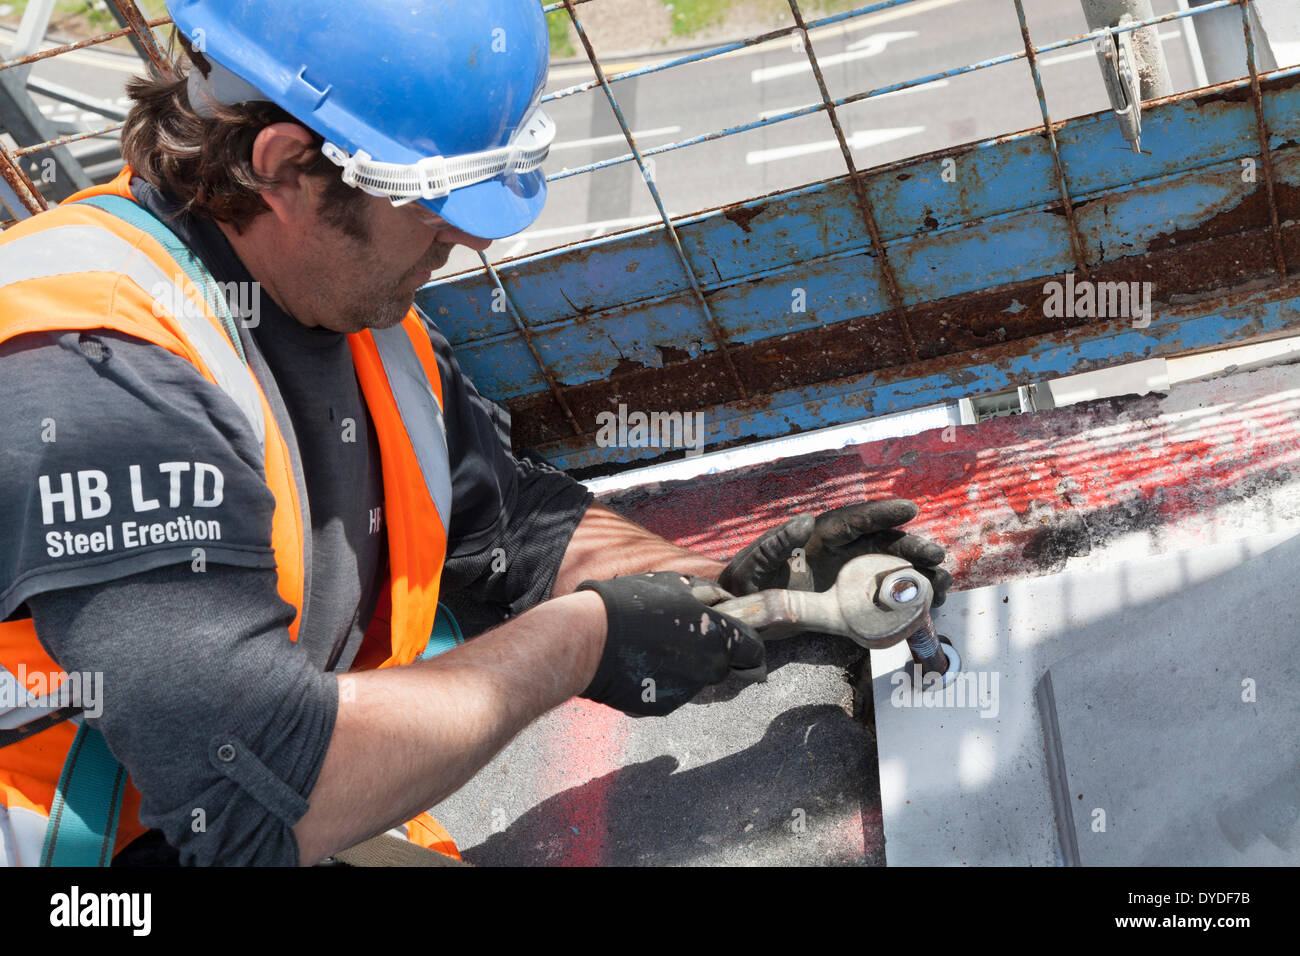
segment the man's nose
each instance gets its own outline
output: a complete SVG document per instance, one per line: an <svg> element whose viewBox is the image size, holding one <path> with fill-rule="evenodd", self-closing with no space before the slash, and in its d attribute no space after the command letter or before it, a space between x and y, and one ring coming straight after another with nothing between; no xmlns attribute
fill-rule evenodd
<svg viewBox="0 0 1300 956"><path fill-rule="evenodd" d="M476 237L449 225L444 225L440 230L437 236L437 241L451 244L462 245L479 252L485 251L491 245L492 240Z"/></svg>

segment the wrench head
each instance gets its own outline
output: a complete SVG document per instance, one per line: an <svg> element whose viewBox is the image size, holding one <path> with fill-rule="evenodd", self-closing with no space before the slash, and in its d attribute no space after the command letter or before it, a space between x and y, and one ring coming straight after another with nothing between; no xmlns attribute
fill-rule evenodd
<svg viewBox="0 0 1300 956"><path fill-rule="evenodd" d="M834 587L842 616L847 626L846 635L865 649L882 649L893 646L906 638L929 611L934 593L929 581L904 559L892 556L871 554L860 556L846 563L839 573Z"/></svg>

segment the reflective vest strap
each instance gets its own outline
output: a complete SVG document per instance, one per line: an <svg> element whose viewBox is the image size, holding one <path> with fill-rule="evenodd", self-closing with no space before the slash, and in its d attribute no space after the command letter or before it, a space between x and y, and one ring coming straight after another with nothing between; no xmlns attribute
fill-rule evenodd
<svg viewBox="0 0 1300 956"><path fill-rule="evenodd" d="M220 320L230 342L243 364L247 366L247 359L228 303L214 278L196 255L164 224L136 202L114 195L102 195L80 200L81 204L94 206L112 214L154 238L185 272L207 305Z"/></svg>
<svg viewBox="0 0 1300 956"><path fill-rule="evenodd" d="M391 654L378 666L394 666L413 662L427 646L436 619L439 582L446 545L446 529L450 520L451 496L450 469L442 413L431 380L413 342L413 335L426 335L413 310L399 327L381 331L369 330L348 336L355 367L375 424L381 452L385 496L394 519L388 522L391 611L388 632Z"/></svg>
<svg viewBox="0 0 1300 956"><path fill-rule="evenodd" d="M83 723L79 729L64 765L50 814L41 861L41 866L67 866L98 867L107 866L111 860L127 777L126 771L113 756L101 734Z"/></svg>
<svg viewBox="0 0 1300 956"><path fill-rule="evenodd" d="M433 391L423 365L417 356L404 326L400 325L389 329L372 331L389 385L410 438L430 497L434 501L445 528L449 523L451 502L451 484L446 433L441 406Z"/></svg>
<svg viewBox="0 0 1300 956"><path fill-rule="evenodd" d="M260 445L265 446L266 427L257 386L232 343L199 309L180 286L136 246L103 227L83 225L54 226L7 242L0 257L0 288L30 280L90 273L122 274L154 301L155 313L171 314L215 381L246 416ZM155 218L156 227L166 230Z"/></svg>

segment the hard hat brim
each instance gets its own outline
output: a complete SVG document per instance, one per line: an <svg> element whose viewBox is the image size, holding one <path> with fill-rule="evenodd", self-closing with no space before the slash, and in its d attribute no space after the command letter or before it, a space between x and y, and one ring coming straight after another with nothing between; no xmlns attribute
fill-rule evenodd
<svg viewBox="0 0 1300 956"><path fill-rule="evenodd" d="M522 174L513 174L454 190L447 196L431 200L418 200L427 208L453 226L473 236L494 240L505 238L519 233L535 222L544 207L547 195L546 179L542 169Z"/></svg>

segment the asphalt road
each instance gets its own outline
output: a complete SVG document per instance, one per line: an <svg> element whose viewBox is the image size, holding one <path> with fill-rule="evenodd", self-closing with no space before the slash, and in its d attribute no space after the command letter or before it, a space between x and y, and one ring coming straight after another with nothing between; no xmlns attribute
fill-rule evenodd
<svg viewBox="0 0 1300 956"><path fill-rule="evenodd" d="M832 97L838 97L916 78L1023 49L1015 11L1010 0L920 0L911 4L815 31L812 42ZM821 101L806 55L789 40L781 40L671 70L615 83L612 87L628 124L642 148L656 147ZM1041 120L1027 64L1019 61L847 107L840 114L859 169L1031 127ZM654 159L654 176L669 215L680 215L843 174L844 164L826 115L816 114L666 153ZM634 162L552 182L547 209L535 225L521 235L495 243L488 255L495 261L652 222L658 217L651 195ZM550 174L628 153L622 132L603 92L598 88L549 103L559 131L547 168ZM1050 111L1055 121L1105 108L1107 99L1091 47L1085 44L1040 58ZM120 104L127 78L139 68L134 58L98 51L80 51L40 63L34 74ZM1077 0L1030 0L1028 16L1033 37L1039 45L1088 31ZM1184 25L1176 21L1159 28L1176 90L1195 86ZM555 64L547 92L569 88L594 78L589 64ZM41 107L51 117L90 128L107 123L84 109L47 101ZM668 59L659 54L640 62L614 58L603 64L608 74ZM477 255L460 249L442 274L479 266ZM1177 0L1154 0L1158 14L1176 9Z"/></svg>

